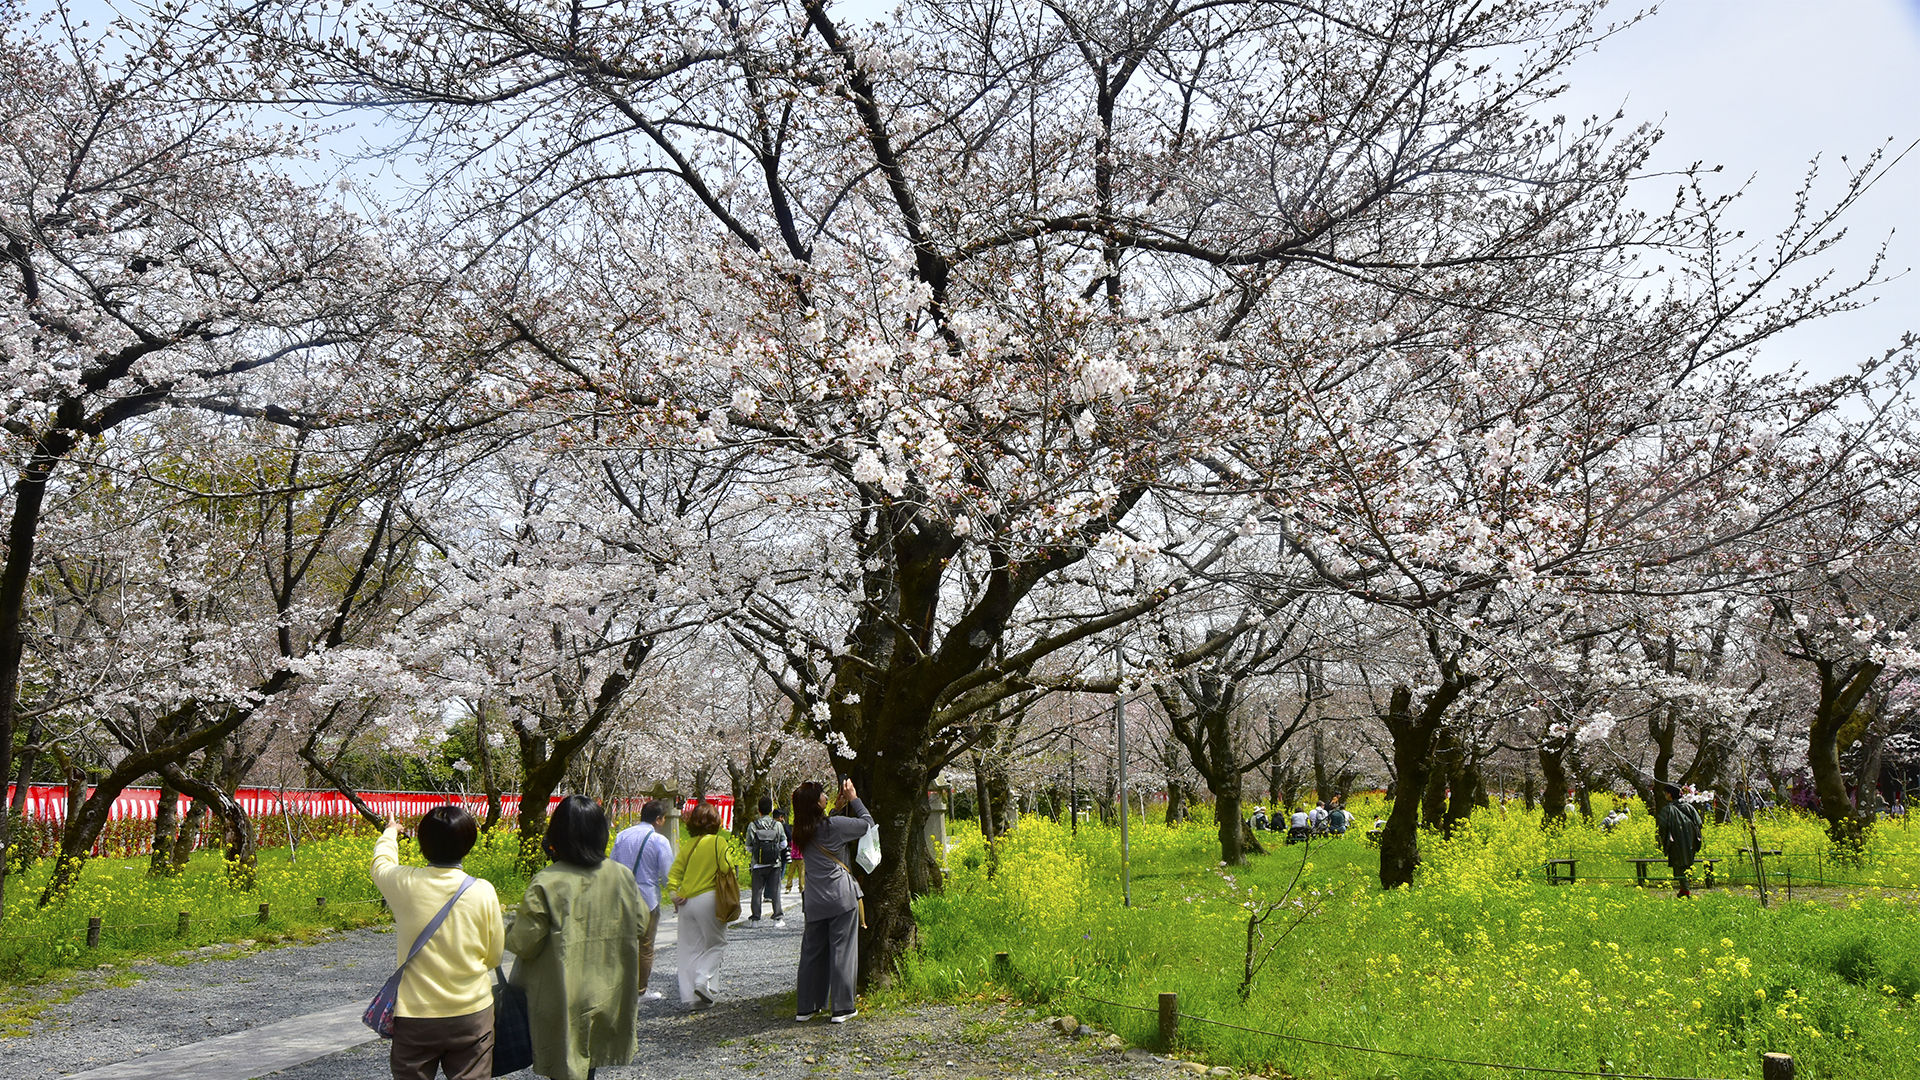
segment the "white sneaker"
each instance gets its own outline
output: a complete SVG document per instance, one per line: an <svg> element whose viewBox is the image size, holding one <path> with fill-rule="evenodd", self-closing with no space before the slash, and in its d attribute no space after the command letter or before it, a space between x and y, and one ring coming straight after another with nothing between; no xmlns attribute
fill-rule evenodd
<svg viewBox="0 0 1920 1080"><path fill-rule="evenodd" d="M803 1023L812 1019L818 1012L799 1013L795 1017L795 1022Z"/></svg>
<svg viewBox="0 0 1920 1080"><path fill-rule="evenodd" d="M829 1018L830 1022L836 1024L843 1023L857 1016L857 1010L853 1010L843 1013L835 1013Z"/></svg>
<svg viewBox="0 0 1920 1080"><path fill-rule="evenodd" d="M786 925L783 919L776 919L773 923L773 928L780 929L786 928Z"/></svg>
<svg viewBox="0 0 1920 1080"><path fill-rule="evenodd" d="M641 1000L660 1000L664 998L664 994L656 990L648 990L641 995Z"/></svg>

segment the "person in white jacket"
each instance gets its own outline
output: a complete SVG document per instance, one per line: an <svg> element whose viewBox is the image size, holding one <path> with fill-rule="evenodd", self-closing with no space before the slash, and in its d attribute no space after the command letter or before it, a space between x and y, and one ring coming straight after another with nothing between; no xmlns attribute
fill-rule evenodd
<svg viewBox="0 0 1920 1080"><path fill-rule="evenodd" d="M394 1080L431 1080L443 1068L449 1080L489 1080L492 1074L494 1028L490 971L501 962L504 945L504 922L494 886L478 879L460 897L434 935L406 967L397 992L389 1063ZM415 830L421 853L429 865L417 868L400 864L398 846L399 826L390 820L376 846L369 873L390 908L396 924L396 963L404 963L417 937L468 877L460 864L478 837L473 817L461 807L445 805L429 810Z"/></svg>

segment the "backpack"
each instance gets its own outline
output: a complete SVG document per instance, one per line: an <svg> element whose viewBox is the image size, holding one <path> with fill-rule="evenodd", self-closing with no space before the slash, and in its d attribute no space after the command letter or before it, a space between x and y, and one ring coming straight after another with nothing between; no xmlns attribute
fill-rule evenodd
<svg viewBox="0 0 1920 1080"><path fill-rule="evenodd" d="M752 863L757 866L776 865L781 861L781 853L785 843L785 835L778 822L770 816L755 820L749 830Z"/></svg>

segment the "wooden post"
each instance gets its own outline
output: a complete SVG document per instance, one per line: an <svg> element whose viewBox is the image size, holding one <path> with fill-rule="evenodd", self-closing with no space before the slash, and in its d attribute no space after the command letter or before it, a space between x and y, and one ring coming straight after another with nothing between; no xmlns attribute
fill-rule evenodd
<svg viewBox="0 0 1920 1080"><path fill-rule="evenodd" d="M183 938L188 937L190 926L190 913L186 911L180 911L178 914L177 935Z"/></svg>
<svg viewBox="0 0 1920 1080"><path fill-rule="evenodd" d="M324 896L318 896L316 899L316 910L324 914L327 906L327 898Z"/></svg>
<svg viewBox="0 0 1920 1080"><path fill-rule="evenodd" d="M1172 992L1161 992L1158 997L1159 1015L1159 1043L1162 1050L1167 1051L1173 1048L1177 1032L1177 994Z"/></svg>
<svg viewBox="0 0 1920 1080"><path fill-rule="evenodd" d="M1763 1054L1763 1080L1795 1080L1795 1066L1791 1055L1776 1053Z"/></svg>
<svg viewBox="0 0 1920 1080"><path fill-rule="evenodd" d="M1791 867L1785 869L1786 897L1789 903L1792 901L1792 888L1793 888Z"/></svg>
<svg viewBox="0 0 1920 1080"><path fill-rule="evenodd" d="M993 977L997 980L1004 980L1011 974L1010 954L1006 952L996 952L993 957L992 968Z"/></svg>
<svg viewBox="0 0 1920 1080"><path fill-rule="evenodd" d="M92 949L98 947L102 923L102 919L98 917L90 917L88 921L87 934L87 948Z"/></svg>
<svg viewBox="0 0 1920 1080"><path fill-rule="evenodd" d="M268 922L270 917L270 903L263 903L259 905L258 920L259 924L264 924Z"/></svg>

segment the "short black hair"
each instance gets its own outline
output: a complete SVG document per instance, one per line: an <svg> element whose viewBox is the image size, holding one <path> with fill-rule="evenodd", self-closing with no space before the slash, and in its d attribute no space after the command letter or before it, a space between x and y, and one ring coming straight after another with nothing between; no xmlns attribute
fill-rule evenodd
<svg viewBox="0 0 1920 1080"><path fill-rule="evenodd" d="M642 807L640 813L640 820L644 823L652 824L658 820L664 812L663 805L659 800L648 800Z"/></svg>
<svg viewBox="0 0 1920 1080"><path fill-rule="evenodd" d="M770 795L762 795L758 801L758 809L761 814L768 814L772 811L773 805L773 801Z"/></svg>
<svg viewBox="0 0 1920 1080"><path fill-rule="evenodd" d="M783 819L787 817L787 810L783 807L776 808L771 811L772 816L778 819Z"/></svg>
<svg viewBox="0 0 1920 1080"><path fill-rule="evenodd" d="M422 817L415 831L421 853L432 865L457 865L473 847L477 839L477 824L470 813L459 805L445 804L431 809Z"/></svg>
<svg viewBox="0 0 1920 1080"><path fill-rule="evenodd" d="M607 817L597 802L583 795L569 795L553 809L542 846L550 858L590 869L596 868L605 858L610 829Z"/></svg>

